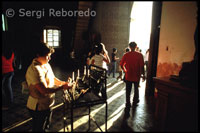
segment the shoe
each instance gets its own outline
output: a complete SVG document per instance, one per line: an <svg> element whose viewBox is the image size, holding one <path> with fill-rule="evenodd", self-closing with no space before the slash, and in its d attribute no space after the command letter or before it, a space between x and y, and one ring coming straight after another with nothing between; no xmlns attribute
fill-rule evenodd
<svg viewBox="0 0 200 133"><path fill-rule="evenodd" d="M138 99L133 101L133 105L137 105L137 102L138 104L140 100Z"/></svg>
<svg viewBox="0 0 200 133"><path fill-rule="evenodd" d="M130 109L125 108L124 118L128 118L130 115Z"/></svg>

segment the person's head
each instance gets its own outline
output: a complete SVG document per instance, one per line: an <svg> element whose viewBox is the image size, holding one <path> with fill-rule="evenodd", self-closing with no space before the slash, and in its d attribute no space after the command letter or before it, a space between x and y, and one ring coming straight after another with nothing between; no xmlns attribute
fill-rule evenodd
<svg viewBox="0 0 200 133"><path fill-rule="evenodd" d="M103 51L103 47L101 43L99 43L95 45L95 54L99 54Z"/></svg>
<svg viewBox="0 0 200 133"><path fill-rule="evenodd" d="M113 48L113 53L117 53L117 49L115 48Z"/></svg>
<svg viewBox="0 0 200 133"><path fill-rule="evenodd" d="M40 42L36 50L36 55L37 59L41 64L45 64L49 62L51 58L51 54L54 53L54 49L50 47L49 47L45 44L41 42Z"/></svg>
<svg viewBox="0 0 200 133"><path fill-rule="evenodd" d="M130 51L130 48L128 46L125 50L126 53Z"/></svg>
<svg viewBox="0 0 200 133"><path fill-rule="evenodd" d="M129 46L131 50L131 51L135 51L135 49L137 46L138 45L134 42L130 42L129 45Z"/></svg>

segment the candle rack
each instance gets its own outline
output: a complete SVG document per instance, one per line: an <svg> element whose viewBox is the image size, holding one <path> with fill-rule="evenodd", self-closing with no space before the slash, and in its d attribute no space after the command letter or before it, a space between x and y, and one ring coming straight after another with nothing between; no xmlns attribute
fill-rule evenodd
<svg viewBox="0 0 200 133"><path fill-rule="evenodd" d="M89 111L87 115L89 116L88 121L89 124L88 131L90 130L90 108L95 105L102 104L106 104L105 109L105 132L107 132L107 95L106 91L107 89L106 85L107 79L107 70L100 67L94 65L90 65L88 69L88 75L84 74L82 77L76 78L75 84L73 88L69 90L63 91L63 100L64 104L63 108L64 112L64 133L65 131L66 121L67 117L65 117L66 115L66 110L70 110L70 113L71 115L69 119L71 119L71 132L73 132L73 117L74 119L73 109L83 107L88 107ZM95 123L99 129L103 132L99 125L98 127L98 125L96 121ZM85 74L85 69L84 72Z"/></svg>

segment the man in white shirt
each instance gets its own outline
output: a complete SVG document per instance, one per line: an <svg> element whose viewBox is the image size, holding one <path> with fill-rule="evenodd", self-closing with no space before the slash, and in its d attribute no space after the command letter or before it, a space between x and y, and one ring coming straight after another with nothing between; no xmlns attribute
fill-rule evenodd
<svg viewBox="0 0 200 133"><path fill-rule="evenodd" d="M27 103L27 107L33 119L32 131L35 132L44 132L46 125L48 122L47 120L49 119L52 113L51 107L54 105L55 101L55 92L59 90L69 89L74 85L69 82L62 81L55 77L55 76L49 63L48 63L51 58L50 57L54 50L48 47L44 44L40 43L37 50L37 57L33 59L32 63L28 68L25 77L26 77L26 81L28 85L29 89L29 95Z"/></svg>

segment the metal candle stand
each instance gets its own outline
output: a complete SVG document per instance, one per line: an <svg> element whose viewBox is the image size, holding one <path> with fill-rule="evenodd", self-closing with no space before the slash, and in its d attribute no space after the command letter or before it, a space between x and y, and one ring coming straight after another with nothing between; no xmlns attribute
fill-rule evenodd
<svg viewBox="0 0 200 133"><path fill-rule="evenodd" d="M93 106L100 104L106 104L105 111L105 132L107 132L107 96L106 92L107 88L106 86L107 78L107 74L106 69L104 69L100 67L94 65L90 65L88 69L89 70L87 75L83 74L85 75L81 78L77 78L76 81L76 86L74 87L70 90L62 91L64 92L63 99L64 104L63 108L63 112L64 118L63 116L64 122L64 133L65 131L65 127L67 124L66 120L70 118L67 118L66 115L66 110L70 108L70 110L71 118L70 116L71 122L71 132L73 132L73 117L74 119L73 109L83 107L88 107L89 111L89 113L85 115L89 115L88 127L89 125L88 132L90 129L90 116L91 110L89 109ZM92 118L99 129L103 132L102 130L95 120ZM68 126L67 129L69 131ZM91 97L92 94L92 99ZM88 98L89 96L89 100Z"/></svg>

